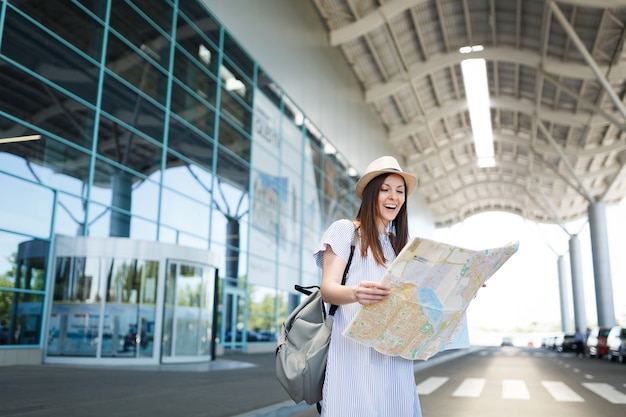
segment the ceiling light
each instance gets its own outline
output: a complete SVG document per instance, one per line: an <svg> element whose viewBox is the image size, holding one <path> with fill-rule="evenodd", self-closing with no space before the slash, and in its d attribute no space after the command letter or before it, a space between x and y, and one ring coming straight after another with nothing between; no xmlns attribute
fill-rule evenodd
<svg viewBox="0 0 626 417"><path fill-rule="evenodd" d="M36 135L21 136L17 137L0 138L0 144L5 143L10 143L28 141L41 139L41 135L36 134Z"/></svg>
<svg viewBox="0 0 626 417"><path fill-rule="evenodd" d="M468 106L475 147L480 167L491 167L495 166L492 126L491 123L490 106L486 64L485 60L480 58L462 60L461 65L465 89L468 102ZM470 47L473 50L477 47Z"/></svg>

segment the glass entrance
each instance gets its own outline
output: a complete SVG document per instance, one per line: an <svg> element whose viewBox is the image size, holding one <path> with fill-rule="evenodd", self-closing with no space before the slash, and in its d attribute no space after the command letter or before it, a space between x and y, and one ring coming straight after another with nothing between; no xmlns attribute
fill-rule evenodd
<svg viewBox="0 0 626 417"><path fill-rule="evenodd" d="M57 237L55 241L52 278L50 291L53 295L47 318L47 335L44 361L50 363L82 363L117 362L143 364L165 362L194 362L211 360L214 356L215 338L214 319L217 270L211 263L215 261L212 253L204 250L154 242L144 242L121 238Z"/></svg>
<svg viewBox="0 0 626 417"><path fill-rule="evenodd" d="M191 359L210 359L213 348L212 344L214 331L213 326L213 320L215 285L215 269L206 265L170 260L168 262L165 286L165 299L163 315L162 362L187 362Z"/></svg>
<svg viewBox="0 0 626 417"><path fill-rule="evenodd" d="M63 257L56 260L53 301L50 317L47 348L47 356L110 357L153 357L154 326L156 313L156 286L159 262L153 261L123 258L97 257Z"/></svg>
<svg viewBox="0 0 626 417"><path fill-rule="evenodd" d="M245 299L245 294L244 290L230 285L225 285L224 290L223 301L224 309L222 326L223 338L222 337L224 347L229 348L238 348L243 346L244 327L243 323L245 323L244 315Z"/></svg>

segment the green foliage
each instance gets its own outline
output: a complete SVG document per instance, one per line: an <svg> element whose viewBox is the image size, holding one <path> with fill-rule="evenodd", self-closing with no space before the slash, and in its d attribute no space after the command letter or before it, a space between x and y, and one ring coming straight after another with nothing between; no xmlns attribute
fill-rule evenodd
<svg viewBox="0 0 626 417"><path fill-rule="evenodd" d="M274 319L275 317L275 312L278 311L278 315L279 317L285 314L287 305L284 295L273 296L272 294L265 294L260 301L256 301L254 296L255 290L254 286L250 285L248 288L248 329L257 331L262 330L271 330L276 331L278 327Z"/></svg>
<svg viewBox="0 0 626 417"><path fill-rule="evenodd" d="M13 288L17 270L16 253L14 253L6 259L11 263L11 268L7 271L0 274L0 319L0 323L5 323L9 321L12 302L14 294L11 292L1 290L3 288Z"/></svg>

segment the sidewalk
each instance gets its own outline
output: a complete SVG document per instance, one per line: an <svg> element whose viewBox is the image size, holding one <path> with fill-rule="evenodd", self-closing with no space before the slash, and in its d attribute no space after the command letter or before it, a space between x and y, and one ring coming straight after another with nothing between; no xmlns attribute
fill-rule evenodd
<svg viewBox="0 0 626 417"><path fill-rule="evenodd" d="M315 407L304 403L295 404L284 391L275 377L274 353L257 354L227 354L208 364L192 365L166 365L134 368L51 365L0 367L0 416L38 417L61 416L68 417L136 417L140 416L161 417L296 417L318 416ZM421 366L432 366L439 359L436 357L426 362L416 363L416 371ZM453 358L454 354L443 353L446 358Z"/></svg>

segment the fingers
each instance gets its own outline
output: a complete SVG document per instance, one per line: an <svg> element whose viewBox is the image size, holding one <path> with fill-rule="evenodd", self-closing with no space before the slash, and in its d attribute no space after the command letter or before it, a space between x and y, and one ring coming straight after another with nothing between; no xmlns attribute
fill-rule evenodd
<svg viewBox="0 0 626 417"><path fill-rule="evenodd" d="M385 299L389 296L390 292L389 287L381 283L368 281L362 281L354 290L354 294L356 301L363 305L376 303L381 301Z"/></svg>

